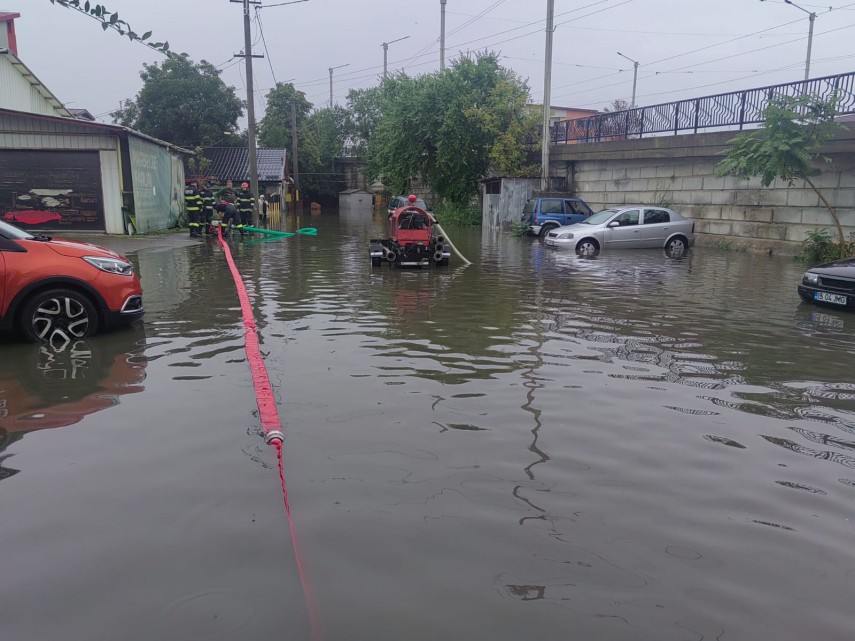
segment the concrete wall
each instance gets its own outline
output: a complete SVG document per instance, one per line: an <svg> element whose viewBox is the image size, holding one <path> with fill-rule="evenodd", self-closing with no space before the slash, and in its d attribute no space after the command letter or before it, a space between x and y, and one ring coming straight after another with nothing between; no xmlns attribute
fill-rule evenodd
<svg viewBox="0 0 855 641"><path fill-rule="evenodd" d="M639 139L577 145L558 145L551 148L551 173L566 176L573 192L596 209L608 206L630 204L654 204L667 205L696 220L699 242L716 242L723 239L754 249L790 253L797 252L808 231L824 227L836 234L832 219L814 191L802 180L790 186L778 179L767 188L761 187L759 177L744 182L732 177L718 178L714 171L733 136L733 132ZM817 166L819 174L812 180L837 210L846 233L855 232L855 130L846 129L828 144L825 153L833 160L830 165Z"/></svg>

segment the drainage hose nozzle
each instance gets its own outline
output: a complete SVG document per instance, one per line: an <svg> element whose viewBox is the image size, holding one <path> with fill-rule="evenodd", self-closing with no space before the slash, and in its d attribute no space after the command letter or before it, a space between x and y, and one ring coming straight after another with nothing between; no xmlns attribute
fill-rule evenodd
<svg viewBox="0 0 855 641"><path fill-rule="evenodd" d="M265 434L265 440L266 444L275 446L277 445L276 441L278 441L278 445L284 444L284 435L281 431L277 430L271 430Z"/></svg>

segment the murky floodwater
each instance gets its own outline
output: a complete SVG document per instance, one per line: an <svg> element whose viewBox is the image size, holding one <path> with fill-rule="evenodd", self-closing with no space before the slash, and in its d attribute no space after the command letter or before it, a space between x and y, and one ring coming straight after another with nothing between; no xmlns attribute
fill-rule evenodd
<svg viewBox="0 0 855 641"><path fill-rule="evenodd" d="M676 262L655 251L607 254L592 260L547 250L536 241L479 230L448 231L474 265L425 272L369 268L366 240L383 227L385 217L327 213L297 223L318 226L320 236L235 243L235 255L251 294L286 433L285 467L303 560L328 640L540 639L545 640L852 639L855 533L855 315L801 306L794 289L802 268L788 259L698 250ZM306 610L288 535L273 452L262 441L243 346L238 302L219 248L201 244L131 250L143 278L148 312L143 325L68 347L62 354L6 341L0 347L0 570L0 638L77 640L308 639Z"/></svg>

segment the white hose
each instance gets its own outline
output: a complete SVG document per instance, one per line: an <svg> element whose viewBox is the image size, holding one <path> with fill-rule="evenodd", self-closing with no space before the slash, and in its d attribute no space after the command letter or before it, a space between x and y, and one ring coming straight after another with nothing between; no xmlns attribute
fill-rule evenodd
<svg viewBox="0 0 855 641"><path fill-rule="evenodd" d="M460 252L456 247L445 230L437 223L433 224L440 232L445 237L445 241L452 249L459 258L467 265L471 264Z"/></svg>

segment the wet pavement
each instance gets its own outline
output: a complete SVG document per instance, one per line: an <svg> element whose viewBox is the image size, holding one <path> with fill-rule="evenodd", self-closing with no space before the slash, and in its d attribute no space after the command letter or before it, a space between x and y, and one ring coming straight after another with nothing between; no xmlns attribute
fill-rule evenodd
<svg viewBox="0 0 855 641"><path fill-rule="evenodd" d="M794 288L804 268L790 259L699 249L676 261L656 251L612 252L590 260L546 249L538 241L479 230L447 230L473 266L419 271L369 267L366 241L383 230L385 215L326 212L286 224L319 227L318 237L232 241L250 295L286 435L285 468L303 561L327 640L540 639L674 640L717 639L850 640L855 619L851 605L855 548L855 315L800 304ZM243 346L238 300L219 247L177 239L160 242L117 241L142 274L147 312L143 324L54 351L6 340L0 344L0 636L4 640L309 639L306 609L285 521L274 452L262 442Z"/></svg>

